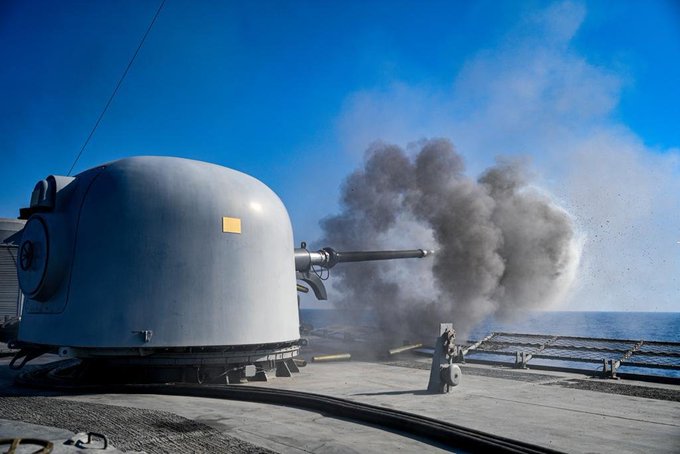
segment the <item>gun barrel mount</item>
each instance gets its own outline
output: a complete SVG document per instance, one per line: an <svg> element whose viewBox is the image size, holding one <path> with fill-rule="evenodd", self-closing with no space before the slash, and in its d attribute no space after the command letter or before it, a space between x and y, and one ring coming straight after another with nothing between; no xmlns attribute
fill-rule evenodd
<svg viewBox="0 0 680 454"><path fill-rule="evenodd" d="M358 262L415 258L422 258L434 253L434 251L421 249L388 251L353 251L341 252L329 247L324 248L317 251L309 251L306 247L306 243L303 242L300 248L296 248L294 253L297 278L306 282L311 286L318 300L323 300L327 299L326 291L322 281L314 270L314 267L320 267L325 269L329 269L340 263Z"/></svg>

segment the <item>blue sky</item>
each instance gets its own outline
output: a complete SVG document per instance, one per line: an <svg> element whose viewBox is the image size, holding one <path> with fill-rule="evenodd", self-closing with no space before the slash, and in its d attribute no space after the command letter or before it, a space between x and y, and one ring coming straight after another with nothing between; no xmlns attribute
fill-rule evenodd
<svg viewBox="0 0 680 454"><path fill-rule="evenodd" d="M426 137L447 137L459 148L473 177L500 155L528 156L535 170L536 184L553 194L573 215L583 238L582 280L561 308L615 310L680 310L680 166L679 161L680 89L680 5L674 1L562 2L525 1L433 2L240 2L167 0L152 32L74 171L131 155L175 155L218 163L256 176L276 191L288 206L297 239L313 241L319 234L318 220L337 210L338 187L344 176L361 163L364 149L375 139L404 145ZM66 174L156 10L159 1L5 1L0 3L0 170L0 216L13 218L28 201L34 182L50 174Z"/></svg>

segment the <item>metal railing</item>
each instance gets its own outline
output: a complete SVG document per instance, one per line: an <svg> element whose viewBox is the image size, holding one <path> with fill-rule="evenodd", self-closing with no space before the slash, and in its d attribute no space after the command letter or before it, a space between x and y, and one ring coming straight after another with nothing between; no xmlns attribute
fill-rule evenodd
<svg viewBox="0 0 680 454"><path fill-rule="evenodd" d="M465 361L495 364L512 364L520 369L529 366L534 368L599 372L607 376L616 377L618 369L636 369L628 375L659 375L680 378L680 342L670 342L567 336L558 336L516 333L494 332L480 341L472 341L460 346Z"/></svg>

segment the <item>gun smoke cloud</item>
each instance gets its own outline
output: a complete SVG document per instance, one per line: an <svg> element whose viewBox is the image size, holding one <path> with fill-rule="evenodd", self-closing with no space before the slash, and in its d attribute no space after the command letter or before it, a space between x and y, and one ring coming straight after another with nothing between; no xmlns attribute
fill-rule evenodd
<svg viewBox="0 0 680 454"><path fill-rule="evenodd" d="M487 170L476 180L465 175L463 160L448 140L436 139L420 142L410 154L398 146L380 143L374 144L367 151L364 165L346 178L342 188L339 214L322 220L323 242L342 250L415 248L436 249L432 259L371 263L335 268L334 287L342 296L333 303L348 314L361 314L366 309L373 310L384 337L398 340L406 337L428 339L435 333L439 322L452 321L460 336L465 334L488 315L508 317L520 310L546 307L560 300L573 282L580 255L579 243L571 217L548 196L530 185L523 165L519 162L501 161Z"/></svg>

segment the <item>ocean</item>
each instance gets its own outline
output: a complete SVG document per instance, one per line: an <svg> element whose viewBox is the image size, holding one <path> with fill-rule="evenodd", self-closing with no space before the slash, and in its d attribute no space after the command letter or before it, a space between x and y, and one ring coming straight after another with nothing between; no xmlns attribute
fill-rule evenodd
<svg viewBox="0 0 680 454"><path fill-rule="evenodd" d="M493 332L510 332L536 334L542 334L640 340L680 342L680 312L537 312L530 312L510 322L499 321L492 318L487 319L471 330L467 340L478 340ZM301 320L312 325L316 328L322 328L333 324L342 323L339 311L335 309L301 309ZM367 315L365 320L369 325L371 317Z"/></svg>

